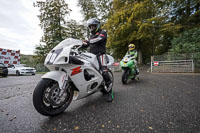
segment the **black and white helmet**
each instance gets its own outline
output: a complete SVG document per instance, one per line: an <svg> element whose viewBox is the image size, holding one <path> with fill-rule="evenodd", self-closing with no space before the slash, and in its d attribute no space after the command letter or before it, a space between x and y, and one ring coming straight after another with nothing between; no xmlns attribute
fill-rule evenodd
<svg viewBox="0 0 200 133"><path fill-rule="evenodd" d="M98 30L99 32L100 26L100 21L99 20L95 18L92 18L87 21L87 26L89 30L92 34L95 34Z"/></svg>

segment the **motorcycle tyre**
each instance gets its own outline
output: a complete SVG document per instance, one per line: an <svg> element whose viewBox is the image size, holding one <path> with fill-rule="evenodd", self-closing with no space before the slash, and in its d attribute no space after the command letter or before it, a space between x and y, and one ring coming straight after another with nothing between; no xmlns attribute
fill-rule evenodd
<svg viewBox="0 0 200 133"><path fill-rule="evenodd" d="M122 78L122 82L123 84L127 84L128 80L129 73L130 69L126 69L123 71Z"/></svg>
<svg viewBox="0 0 200 133"><path fill-rule="evenodd" d="M73 90L71 86L70 88L69 97L65 103L61 107L57 108L53 109L55 108L50 108L45 105L43 101L43 94L45 90L48 85L51 85L52 82L56 82L54 80L48 79L42 79L38 84L35 89L33 95L33 104L36 110L41 114L45 116L54 116L59 114L66 110L66 109L70 104L73 98L74 91Z"/></svg>

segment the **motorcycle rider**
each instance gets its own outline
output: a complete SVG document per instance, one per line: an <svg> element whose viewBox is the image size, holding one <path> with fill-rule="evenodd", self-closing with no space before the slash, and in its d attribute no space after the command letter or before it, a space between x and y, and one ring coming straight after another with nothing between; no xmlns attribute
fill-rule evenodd
<svg viewBox="0 0 200 133"><path fill-rule="evenodd" d="M128 53L127 51L126 55L131 55L131 57L135 64L136 74L136 78L135 78L138 82L139 80L139 70L137 66L137 60L136 60L138 55L137 52L137 50L135 50L135 45L133 44L129 44L128 47Z"/></svg>
<svg viewBox="0 0 200 133"><path fill-rule="evenodd" d="M106 53L107 32L102 29L101 28L100 22L99 20L95 18L92 18L87 21L87 27L89 30L91 34L90 35L89 40L85 40L84 39L82 48L87 48L89 45L89 52L94 54L98 57L97 58L100 68L101 73L102 71L102 75L105 81L105 84L108 88L111 82L112 84L112 82L108 73L108 71L106 67L101 65L100 56ZM113 100L113 93L112 89L108 92L107 97L107 102L112 102Z"/></svg>

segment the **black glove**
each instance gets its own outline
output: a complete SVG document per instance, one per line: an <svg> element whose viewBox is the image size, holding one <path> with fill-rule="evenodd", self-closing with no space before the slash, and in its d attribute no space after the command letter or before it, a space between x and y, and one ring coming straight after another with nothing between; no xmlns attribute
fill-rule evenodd
<svg viewBox="0 0 200 133"><path fill-rule="evenodd" d="M83 45L87 46L88 44L89 46L89 41L87 40L83 40Z"/></svg>
<svg viewBox="0 0 200 133"><path fill-rule="evenodd" d="M81 48L85 48L89 46L89 41L87 40L83 40L82 42L83 44Z"/></svg>

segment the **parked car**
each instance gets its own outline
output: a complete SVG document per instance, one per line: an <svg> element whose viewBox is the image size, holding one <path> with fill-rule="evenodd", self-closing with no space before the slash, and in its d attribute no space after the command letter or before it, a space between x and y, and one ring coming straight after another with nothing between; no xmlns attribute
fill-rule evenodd
<svg viewBox="0 0 200 133"><path fill-rule="evenodd" d="M8 70L7 66L6 66L2 63L0 63L0 75L4 77L6 77L8 74Z"/></svg>
<svg viewBox="0 0 200 133"><path fill-rule="evenodd" d="M13 75L13 74L18 76L23 75L35 75L36 73L36 69L31 67L27 67L23 64L19 64L21 65L12 65L8 66L8 75Z"/></svg>

